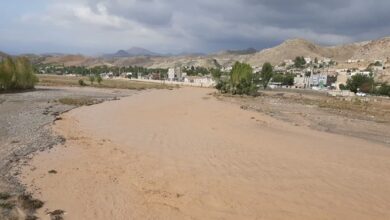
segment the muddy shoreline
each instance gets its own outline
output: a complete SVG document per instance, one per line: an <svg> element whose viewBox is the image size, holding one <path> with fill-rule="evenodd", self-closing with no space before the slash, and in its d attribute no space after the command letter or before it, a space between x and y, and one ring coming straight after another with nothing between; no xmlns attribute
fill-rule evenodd
<svg viewBox="0 0 390 220"><path fill-rule="evenodd" d="M26 217L32 214L34 210L23 210L23 198L32 200L32 198L20 196L27 195L26 186L21 184L19 180L20 170L23 165L26 165L36 152L45 151L57 145L65 142L64 138L53 133L51 126L55 120L59 120L61 114L77 107L71 104L63 104L59 100L65 98L89 100L90 104L99 103L105 101L113 100L133 94L136 91L112 89L104 89L69 87L50 87L40 86L33 90L15 93L6 93L0 94L0 181L0 191L6 199L0 200L1 205L0 210L0 219L10 219L15 215L20 215L21 211Z"/></svg>

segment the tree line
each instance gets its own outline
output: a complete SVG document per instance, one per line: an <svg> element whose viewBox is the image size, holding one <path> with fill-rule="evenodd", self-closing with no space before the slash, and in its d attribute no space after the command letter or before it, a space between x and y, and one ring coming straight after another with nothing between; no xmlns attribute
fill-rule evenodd
<svg viewBox="0 0 390 220"><path fill-rule="evenodd" d="M17 58L5 57L0 63L0 90L4 91L11 90L32 89L37 82L38 82L38 78L34 75L34 69L30 61L25 57L15 57Z"/></svg>
<svg viewBox="0 0 390 220"><path fill-rule="evenodd" d="M51 74L73 74L85 76L90 75L99 75L103 73L107 73L111 72L114 76L118 76L123 73L129 73L129 72L133 73L133 77L137 77L138 73L142 76L147 75L151 73L160 73L162 76L167 75L168 70L163 68L148 68L136 66L125 66L121 67L113 66L109 66L105 65L92 67L76 66L58 66L50 64L41 64L41 63L34 66L37 72Z"/></svg>
<svg viewBox="0 0 390 220"><path fill-rule="evenodd" d="M374 78L370 75L357 74L348 79L346 85L342 84L338 87L342 90L349 90L355 93L360 92L361 92L369 94L386 96L390 96L390 85L386 82L383 83L375 82Z"/></svg>

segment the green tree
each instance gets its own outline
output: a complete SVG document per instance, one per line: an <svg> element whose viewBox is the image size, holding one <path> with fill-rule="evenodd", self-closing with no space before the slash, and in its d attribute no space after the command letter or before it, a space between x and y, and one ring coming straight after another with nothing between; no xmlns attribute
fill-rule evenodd
<svg viewBox="0 0 390 220"><path fill-rule="evenodd" d="M100 75L96 75L96 81L98 82L99 86L103 80L101 76Z"/></svg>
<svg viewBox="0 0 390 220"><path fill-rule="evenodd" d="M349 91L355 92L355 93L359 91L362 92L369 93L373 92L374 88L374 81L373 77L361 74L357 74L348 79L347 82L347 88L351 90Z"/></svg>
<svg viewBox="0 0 390 220"><path fill-rule="evenodd" d="M263 64L260 76L261 76L261 82L263 86L264 89L266 89L273 75L273 66L268 62L267 62Z"/></svg>
<svg viewBox="0 0 390 220"><path fill-rule="evenodd" d="M306 62L303 56L299 56L295 58L294 61L294 66L297 68L304 68L304 67L306 63Z"/></svg>
<svg viewBox="0 0 390 220"><path fill-rule="evenodd" d="M237 62L236 62L233 67L230 74L230 86L233 94L243 94L245 90L244 87L251 87L251 89L254 89L252 79L253 75L253 71L252 67L248 64ZM244 93L247 94L249 93Z"/></svg>

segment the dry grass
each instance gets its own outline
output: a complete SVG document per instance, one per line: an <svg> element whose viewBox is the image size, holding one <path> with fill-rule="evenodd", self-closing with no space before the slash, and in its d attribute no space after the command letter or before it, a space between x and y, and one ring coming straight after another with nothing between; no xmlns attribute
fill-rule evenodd
<svg viewBox="0 0 390 220"><path fill-rule="evenodd" d="M139 82L127 80L117 80L107 79L103 80L101 84L96 83L90 84L88 77L70 76L46 75L38 74L39 81L38 85L47 86L75 86L79 87L79 79L83 80L88 86L99 88L105 88L128 89L134 90L155 89L171 89L175 87L163 84L143 82Z"/></svg>

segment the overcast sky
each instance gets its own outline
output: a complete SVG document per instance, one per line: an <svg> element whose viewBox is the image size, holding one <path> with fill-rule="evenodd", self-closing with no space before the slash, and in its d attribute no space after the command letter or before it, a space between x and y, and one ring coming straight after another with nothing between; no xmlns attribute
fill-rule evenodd
<svg viewBox="0 0 390 220"><path fill-rule="evenodd" d="M114 52L119 49L127 49L134 46L141 47L161 53L200 52L213 52L224 49L242 49L250 47L261 49L273 46L289 38L303 38L322 44L331 45L378 38L390 35L390 0L189 0L46 0L0 0L0 51L16 54L29 52L36 53L53 52L95 54Z"/></svg>

